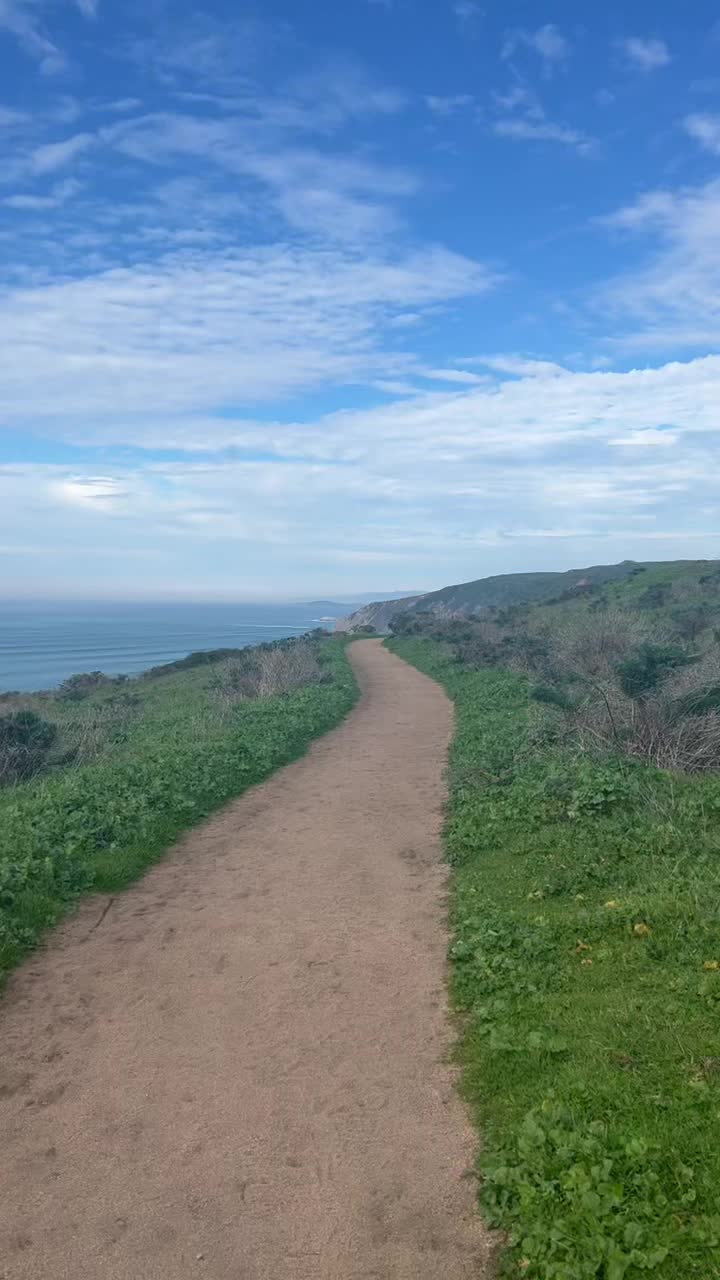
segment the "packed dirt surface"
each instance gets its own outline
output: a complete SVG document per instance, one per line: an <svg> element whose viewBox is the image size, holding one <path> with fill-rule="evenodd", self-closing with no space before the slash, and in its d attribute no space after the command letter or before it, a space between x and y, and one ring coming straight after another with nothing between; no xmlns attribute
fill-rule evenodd
<svg viewBox="0 0 720 1280"><path fill-rule="evenodd" d="M247 793L180 842L136 887L114 899L92 899L16 974L0 1004L0 1275L6 1280L299 1280L475 1280L487 1274L488 1242L474 1208L473 1137L446 1061L449 1037L445 988L445 878L439 851L443 765L451 727L451 708L440 688L371 640L350 649L364 696L344 724L314 745L307 756Z"/></svg>

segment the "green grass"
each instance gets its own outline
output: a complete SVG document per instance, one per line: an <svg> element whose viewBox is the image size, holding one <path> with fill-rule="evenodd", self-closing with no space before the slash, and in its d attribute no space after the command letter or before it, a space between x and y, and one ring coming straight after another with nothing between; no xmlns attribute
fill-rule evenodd
<svg viewBox="0 0 720 1280"><path fill-rule="evenodd" d="M457 727L451 754L446 848L452 874L451 991L462 1020L458 1052L465 1092L482 1133L480 1204L485 1220L508 1233L503 1271L532 1280L638 1280L643 1276L704 1280L720 1277L720 777L678 778L641 765L560 756L542 727L554 713L530 703L524 678L496 668L473 672L452 662L431 639L390 640L388 647L442 683L456 704Z"/></svg>
<svg viewBox="0 0 720 1280"><path fill-rule="evenodd" d="M242 702L221 714L212 691L212 673L205 669L184 672L153 682L134 682L131 689L141 700L139 712L123 735L95 764L61 770L0 792L0 980L83 891L115 891L132 881L184 831L236 795L301 754L312 740L338 723L354 703L358 690L341 640L328 640L319 648L324 680L285 695ZM63 711L69 722L79 712L71 706ZM99 704L110 695L101 691L94 699Z"/></svg>

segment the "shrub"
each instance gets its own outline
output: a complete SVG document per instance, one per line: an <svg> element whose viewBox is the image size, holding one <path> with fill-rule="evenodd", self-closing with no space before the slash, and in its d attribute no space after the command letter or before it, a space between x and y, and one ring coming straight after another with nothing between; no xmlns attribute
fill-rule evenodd
<svg viewBox="0 0 720 1280"><path fill-rule="evenodd" d="M174 674L181 671L190 670L198 667L220 663L243 652L241 649L221 648L222 649L194 651L190 653L186 657L152 667L142 673L142 679L154 679Z"/></svg>
<svg viewBox="0 0 720 1280"><path fill-rule="evenodd" d="M87 673L80 673L72 675L62 682L57 692L57 698L69 701L78 701L83 699L99 688L113 683L113 679L99 670Z"/></svg>
<svg viewBox="0 0 720 1280"><path fill-rule="evenodd" d="M531 688L530 695L534 701L555 707L564 711L572 711L576 709L578 703L571 696L568 691L558 686L538 685Z"/></svg>
<svg viewBox="0 0 720 1280"><path fill-rule="evenodd" d="M637 607L642 610L653 610L662 608L667 602L670 596L671 588L669 584L657 583L649 587L641 593L637 600Z"/></svg>
<svg viewBox="0 0 720 1280"><path fill-rule="evenodd" d="M41 768L57 736L57 726L29 710L12 712L0 718L0 784L30 777Z"/></svg>
<svg viewBox="0 0 720 1280"><path fill-rule="evenodd" d="M647 620L627 610L616 608L609 608L603 612L591 615L587 613L569 614L561 621L554 621L544 634L555 668L560 672L576 674L593 679L612 677L618 664L631 654L633 650L651 638Z"/></svg>
<svg viewBox="0 0 720 1280"><path fill-rule="evenodd" d="M683 715L694 716L702 715L710 711L720 710L720 684L708 686L694 689L677 699L674 705L678 713Z"/></svg>
<svg viewBox="0 0 720 1280"><path fill-rule="evenodd" d="M420 634L423 630L424 617L418 614L408 611L403 611L396 614L391 617L388 622L389 631L393 634L401 636L415 635Z"/></svg>
<svg viewBox="0 0 720 1280"><path fill-rule="evenodd" d="M683 640L692 642L709 626L713 615L711 608L706 603L700 603L673 610L671 615L673 626L679 637Z"/></svg>
<svg viewBox="0 0 720 1280"><path fill-rule="evenodd" d="M622 690L629 697L636 699L642 698L656 689L672 671L690 664L697 659L678 646L645 643L633 654L617 665L617 672Z"/></svg>
<svg viewBox="0 0 720 1280"><path fill-rule="evenodd" d="M213 688L222 699L232 702L246 698L266 697L286 694L292 691L321 681L323 673L318 658L318 646L313 640L300 639L288 645L279 644L238 651L235 655L220 666L213 681Z"/></svg>

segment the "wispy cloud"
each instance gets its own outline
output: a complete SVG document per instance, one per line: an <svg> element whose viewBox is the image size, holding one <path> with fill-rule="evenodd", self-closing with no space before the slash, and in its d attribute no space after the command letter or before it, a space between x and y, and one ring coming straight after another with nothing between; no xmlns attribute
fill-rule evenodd
<svg viewBox="0 0 720 1280"><path fill-rule="evenodd" d="M0 128L8 130L27 123L31 118L28 113L0 105Z"/></svg>
<svg viewBox="0 0 720 1280"><path fill-rule="evenodd" d="M618 230L648 237L653 247L644 266L629 270L601 291L601 300L641 322L642 327L621 340L648 347L705 348L720 342L720 179L703 186L676 190L651 191L605 220L605 224Z"/></svg>
<svg viewBox="0 0 720 1280"><path fill-rule="evenodd" d="M52 40L43 23L43 12L51 8L48 0L0 0L0 30L4 29L13 35L25 52L37 60L42 74L51 75L66 69L66 55ZM73 6L87 18L95 17L99 0L74 0Z"/></svg>
<svg viewBox="0 0 720 1280"><path fill-rule="evenodd" d="M462 27L465 27L475 20L484 16L486 11L476 0L454 0L452 7L455 16Z"/></svg>
<svg viewBox="0 0 720 1280"><path fill-rule="evenodd" d="M62 284L4 292L0 309L0 410L6 422L71 417L74 413L169 411L184 405L198 412L214 404L255 402L332 382L341 383L407 368L408 355L383 353L382 338L386 323L408 310L414 314L441 303L489 290L494 276L478 264L439 248L377 256L336 249L277 245L242 252L187 249L152 265L111 270ZM39 392L40 383L32 371L43 367L42 397L29 395L32 383Z"/></svg>
<svg viewBox="0 0 720 1280"><path fill-rule="evenodd" d="M289 24L278 21L263 20L247 14L224 20L197 8L191 18L181 18L171 24L164 25L160 33L135 41L127 47L128 57L165 84L181 87L187 85L204 86L216 93L236 90L257 72L257 68L279 47L294 46L296 42Z"/></svg>
<svg viewBox="0 0 720 1280"><path fill-rule="evenodd" d="M567 62L572 52L570 43L556 25L549 23L534 30L519 28L507 31L501 51L502 60L510 60L520 48L530 49L541 58L546 75L552 74L553 67Z"/></svg>
<svg viewBox="0 0 720 1280"><path fill-rule="evenodd" d="M684 126L687 133L705 149L720 156L720 115L707 113L696 113L684 117Z"/></svg>
<svg viewBox="0 0 720 1280"><path fill-rule="evenodd" d="M27 168L30 173L36 175L43 175L54 172L70 163L78 156L92 146L95 142L95 138L92 134L81 133L60 141L46 144L35 149L29 157Z"/></svg>
<svg viewBox="0 0 720 1280"><path fill-rule="evenodd" d="M139 110L143 105L141 100L137 98L128 97L101 104L99 109L105 111L113 113L122 114Z"/></svg>
<svg viewBox="0 0 720 1280"><path fill-rule="evenodd" d="M426 95L424 100L427 107L435 116L447 117L455 114L462 109L473 106L475 101L473 96L469 94L448 95L450 96L434 95Z"/></svg>
<svg viewBox="0 0 720 1280"><path fill-rule="evenodd" d="M41 71L46 74L51 74L62 69L65 64L64 56L50 38L42 26L37 7L31 0L0 0L0 29L4 29L14 35L23 50L39 62Z"/></svg>
<svg viewBox="0 0 720 1280"><path fill-rule="evenodd" d="M572 147L582 154L588 154L594 147L596 141L582 131L562 123L549 119L537 93L523 80L519 79L505 92L494 92L493 98L496 109L503 113L491 125L491 130L496 136L515 141L553 142Z"/></svg>
<svg viewBox="0 0 720 1280"><path fill-rule="evenodd" d="M671 60L671 55L665 42L659 38L634 36L619 40L617 44L626 62L629 66L642 72L649 72L667 66Z"/></svg>
<svg viewBox="0 0 720 1280"><path fill-rule="evenodd" d="M212 119L167 113L125 121L101 131L103 141L126 155L150 164L165 166L170 158L197 156L231 174L240 175L271 190L275 208L285 221L302 230L318 230L334 239L351 239L388 231L396 222L396 215L387 203L412 194L417 188L417 178L410 172L376 164L357 156L327 154L309 146L290 146L262 121L255 129L243 117Z"/></svg>
<svg viewBox="0 0 720 1280"><path fill-rule="evenodd" d="M1 201L5 206L16 210L30 212L40 212L60 208L69 200L81 190L81 184L72 178L60 183L56 184L48 195L42 195L27 193L18 193L5 198Z"/></svg>
<svg viewBox="0 0 720 1280"><path fill-rule="evenodd" d="M593 143L585 134L573 128L548 120L539 120L528 118L504 118L494 122L492 129L497 136L517 141L543 141L560 143L574 148L582 153L586 153L592 149Z"/></svg>

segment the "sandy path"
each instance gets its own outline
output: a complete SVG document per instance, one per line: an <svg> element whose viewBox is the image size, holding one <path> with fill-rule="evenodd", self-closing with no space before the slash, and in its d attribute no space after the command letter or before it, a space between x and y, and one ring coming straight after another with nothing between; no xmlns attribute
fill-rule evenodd
<svg viewBox="0 0 720 1280"><path fill-rule="evenodd" d="M364 691L361 703L341 727L314 745L307 756L248 793L186 838L133 889L115 899L99 925L105 899L88 902L14 978L0 1010L0 1276L9 1280L173 1280L192 1275L221 1280L454 1280L486 1274L487 1242L474 1212L474 1182L462 1176L472 1161L473 1137L442 1058L448 1041L444 988L443 872L438 851L442 761L451 726L450 706L438 687L370 640L350 651Z"/></svg>

